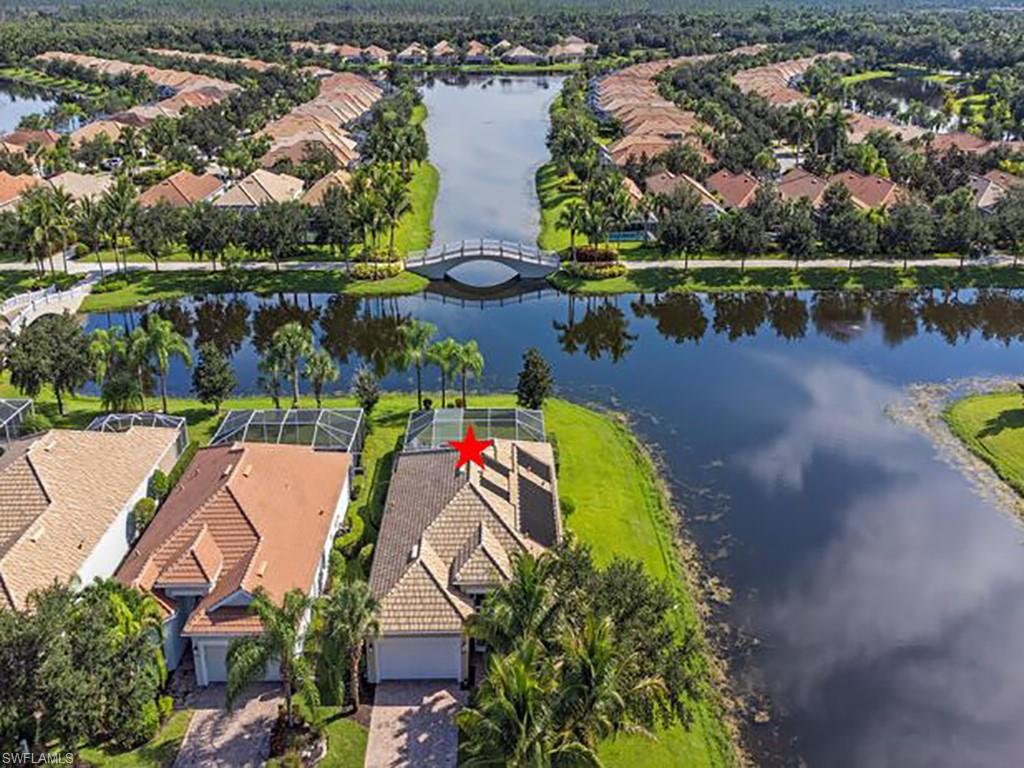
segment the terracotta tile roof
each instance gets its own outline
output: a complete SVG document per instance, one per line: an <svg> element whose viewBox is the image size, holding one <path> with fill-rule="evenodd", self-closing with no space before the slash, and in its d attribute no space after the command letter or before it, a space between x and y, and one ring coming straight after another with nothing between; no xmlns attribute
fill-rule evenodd
<svg viewBox="0 0 1024 768"><path fill-rule="evenodd" d="M3 141L8 144L27 147L33 144L43 148L47 148L55 146L61 138L61 134L51 130L16 130L3 135Z"/></svg>
<svg viewBox="0 0 1024 768"><path fill-rule="evenodd" d="M163 56L190 59L196 61L208 61L222 64L240 66L258 72L265 72L279 65L255 59L244 57L232 57L209 53L184 51L175 49L147 48L148 52Z"/></svg>
<svg viewBox="0 0 1024 768"><path fill-rule="evenodd" d="M396 462L380 528L369 586L381 603L380 627L384 633L458 631L473 608L463 588L490 586L509 575L512 555L524 552L539 553L559 540L562 534L551 446L546 443L498 440L488 452L484 470L472 465L468 471L454 472L453 452L442 450L400 454Z"/></svg>
<svg viewBox="0 0 1024 768"><path fill-rule="evenodd" d="M488 53L488 48L484 44L477 40L471 40L466 47L466 55L470 57L475 57L486 56Z"/></svg>
<svg viewBox="0 0 1024 768"><path fill-rule="evenodd" d="M222 183L217 177L211 174L196 175L187 170L182 170L144 191L139 197L139 204L143 206L153 206L161 201L165 201L175 208L182 208L199 201L210 199L216 192L222 188Z"/></svg>
<svg viewBox="0 0 1024 768"><path fill-rule="evenodd" d="M427 58L428 52L426 48L418 42L414 42L397 54L396 58L399 59L422 58Z"/></svg>
<svg viewBox="0 0 1024 768"><path fill-rule="evenodd" d="M230 634L259 632L259 621L237 606L217 606L224 599L239 592L250 594L260 585L278 602L293 587L311 593L334 512L347 479L350 459L345 453L315 451L304 446L249 443L202 448L116 574L121 582L157 593L174 584L211 584L210 592L200 600L185 624L185 634ZM163 600L173 607L173 601L163 594Z"/></svg>
<svg viewBox="0 0 1024 768"><path fill-rule="evenodd" d="M637 184L632 179L627 176L622 176L622 182L623 186L630 198L634 203L640 201L643 197L643 192Z"/></svg>
<svg viewBox="0 0 1024 768"><path fill-rule="evenodd" d="M862 208L886 208L898 201L902 193L901 188L893 181L872 175L862 175L850 170L834 175L829 179L829 184L841 183L848 189L856 205Z"/></svg>
<svg viewBox="0 0 1024 768"><path fill-rule="evenodd" d="M211 86L215 87L225 94L241 90L241 86L219 78L170 69L163 69L147 65L136 64L86 55L56 51L50 51L36 56L37 61L65 61L112 76L128 73L137 75L142 74L155 84L178 91L199 89Z"/></svg>
<svg viewBox="0 0 1024 768"><path fill-rule="evenodd" d="M507 61L526 60L542 60L544 57L523 45L517 45L503 54L502 59Z"/></svg>
<svg viewBox="0 0 1024 768"><path fill-rule="evenodd" d="M43 182L41 178L28 174L12 175L0 169L0 208L15 204L26 192L35 187L40 186Z"/></svg>
<svg viewBox="0 0 1024 768"><path fill-rule="evenodd" d="M455 56L457 53L456 49L446 40L441 40L431 48L431 55L436 58L439 57L446 57Z"/></svg>
<svg viewBox="0 0 1024 768"><path fill-rule="evenodd" d="M177 429L134 426L124 432L52 430L18 446L12 459L0 465L0 529L8 535L0 544L0 580L14 605L22 608L28 593L57 581L66 582L76 574L138 489L162 459L176 453Z"/></svg>
<svg viewBox="0 0 1024 768"><path fill-rule="evenodd" d="M351 174L346 170L342 169L338 169L316 181L304 195L301 200L305 205L316 206L321 204L325 195L330 188L334 186L339 185L345 188L349 188L351 183Z"/></svg>
<svg viewBox="0 0 1024 768"><path fill-rule="evenodd" d="M963 132L952 132L950 133L938 133L934 135L929 144L930 148L938 154L944 154L955 148L967 154L982 154L995 147L998 142L992 142L969 133Z"/></svg>
<svg viewBox="0 0 1024 768"><path fill-rule="evenodd" d="M909 141L925 135L925 129L912 125L903 125L887 118L873 116L848 110L844 110L850 117L850 126L851 130L848 135L848 141L854 145L863 142L872 131L887 131L901 141Z"/></svg>
<svg viewBox="0 0 1024 768"><path fill-rule="evenodd" d="M99 135L106 135L112 142L116 142L119 138L122 130L122 125L114 121L105 119L91 122L77 129L70 134L70 143L72 148L78 148L82 143L96 139Z"/></svg>
<svg viewBox="0 0 1024 768"><path fill-rule="evenodd" d="M298 199L302 192L303 184L302 180L285 174L275 174L263 169L258 169L229 189L215 201L214 205L226 207L254 207L271 202L284 202Z"/></svg>
<svg viewBox="0 0 1024 768"><path fill-rule="evenodd" d="M802 168L794 168L783 175L778 183L777 188L781 197L786 200L794 200L802 198L808 199L814 207L820 206L828 183L823 179Z"/></svg>
<svg viewBox="0 0 1024 768"><path fill-rule="evenodd" d="M706 186L717 194L724 201L726 208L744 208L754 200L757 191L761 183L752 175L746 172L734 174L726 169L722 169L708 177Z"/></svg>
<svg viewBox="0 0 1024 768"><path fill-rule="evenodd" d="M733 75L732 82L745 94L755 94L764 98L773 105L787 105L807 100L808 96L790 86L792 81L802 75L815 63L824 59L848 60L852 58L847 52L831 52L802 58L788 60L740 71Z"/></svg>
<svg viewBox="0 0 1024 768"><path fill-rule="evenodd" d="M363 57L370 61L378 61L385 62L389 60L391 53L386 49L376 45L371 45L363 49Z"/></svg>
<svg viewBox="0 0 1024 768"><path fill-rule="evenodd" d="M87 199L94 200L103 196L114 183L113 178L110 174L83 174L72 171L68 171L50 178L48 182L53 189L61 188L66 192L76 201Z"/></svg>
<svg viewBox="0 0 1024 768"><path fill-rule="evenodd" d="M645 179L645 187L648 194L669 196L680 188L686 188L695 194L702 207L720 211L722 207L711 192L701 183L686 174L674 174L668 171L664 171Z"/></svg>
<svg viewBox="0 0 1024 768"><path fill-rule="evenodd" d="M1024 178L1014 175L999 169L993 169L984 174L985 178L997 184L1005 189L1009 189L1013 187L1024 185Z"/></svg>

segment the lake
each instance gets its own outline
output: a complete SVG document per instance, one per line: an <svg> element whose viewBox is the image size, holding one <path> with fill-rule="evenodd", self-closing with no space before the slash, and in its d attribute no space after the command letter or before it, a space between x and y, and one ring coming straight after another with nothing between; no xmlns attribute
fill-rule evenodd
<svg viewBox="0 0 1024 768"><path fill-rule="evenodd" d="M306 323L343 366L343 383L364 359L385 374L384 387L414 389L413 373L388 371L389 353L402 321L414 316L437 324L440 335L477 339L487 362L481 389L511 390L526 347L537 346L552 364L561 396L629 411L639 434L663 457L676 498L712 572L729 584L734 597L719 613L739 638L735 675L740 690L767 691L772 701L772 723L748 728L761 765L865 766L1010 766L1024 756L1024 672L1017 645L1024 632L1024 564L1021 525L979 498L959 472L940 461L926 438L890 421L883 410L912 382L1020 372L1024 334L1024 292L831 293L634 296L579 300L531 285L507 290L501 301L459 300L446 282L419 296L369 299L326 295L196 297L136 312L89 315L87 328L138 324L148 310L170 317L192 343L211 339L231 354L244 392L257 392L256 360L277 326L293 318ZM435 224L439 240L486 235L531 240L536 235L532 174L543 159L544 116L556 87L531 79L427 86L431 155L443 172ZM187 394L190 374L176 361L169 376L172 393ZM532 117L519 124L516 103ZM503 143L476 143L485 134Z"/></svg>
<svg viewBox="0 0 1024 768"><path fill-rule="evenodd" d="M46 112L57 103L42 93L18 84L0 80L0 133L4 133L14 130L22 118L30 114Z"/></svg>

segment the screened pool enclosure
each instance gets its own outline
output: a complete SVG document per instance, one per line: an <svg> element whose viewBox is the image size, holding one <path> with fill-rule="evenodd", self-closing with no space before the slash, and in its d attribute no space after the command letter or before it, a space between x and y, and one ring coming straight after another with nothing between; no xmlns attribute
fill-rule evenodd
<svg viewBox="0 0 1024 768"><path fill-rule="evenodd" d="M480 439L500 439L534 441L545 441L545 430L543 414L539 411L516 408L455 408L418 411L409 416L403 450L410 452L448 447L448 443L453 440L460 440L464 437L467 427L472 426L476 437Z"/></svg>

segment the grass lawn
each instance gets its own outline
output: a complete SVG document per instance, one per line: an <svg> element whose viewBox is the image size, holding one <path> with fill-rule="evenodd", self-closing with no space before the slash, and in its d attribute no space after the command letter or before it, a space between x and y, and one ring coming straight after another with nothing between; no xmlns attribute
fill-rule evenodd
<svg viewBox="0 0 1024 768"><path fill-rule="evenodd" d="M377 280L354 280L342 270L325 271L317 270L303 271L248 270L237 273L237 278L230 278L223 272L136 272L129 275L122 287L104 292L94 292L85 298L81 308L82 312L107 311L125 309L155 301L209 293L226 293L244 291L254 291L259 293L294 292L334 292L358 295L394 295L419 293L426 285L428 280L409 272L403 272L394 277Z"/></svg>
<svg viewBox="0 0 1024 768"><path fill-rule="evenodd" d="M433 233L431 223L435 203L439 187L439 172L431 162L418 163L409 186L410 196L410 210L400 219L396 232L396 250L400 253L425 249L431 245Z"/></svg>
<svg viewBox="0 0 1024 768"><path fill-rule="evenodd" d="M947 267L912 267L906 271L896 268L870 267L847 269L831 267L821 268L806 265L796 271L785 268L759 268L742 271L738 268L701 267L693 265L689 271L678 268L659 268L631 271L620 277L596 280L569 277L563 272L554 273L548 280L558 289L581 294L609 294L643 292L662 292L671 290L710 292L764 290L912 290L923 288L1011 288L1024 286L1024 268L968 266L961 270Z"/></svg>
<svg viewBox="0 0 1024 768"><path fill-rule="evenodd" d="M368 736L368 730L358 723L343 716L344 710L340 707L325 706L319 708L322 729L327 738L327 751L323 759L318 765L324 768L363 768ZM281 759L269 759L266 764L267 768L280 768L283 764ZM297 701L300 710L305 714L308 710L300 697Z"/></svg>
<svg viewBox="0 0 1024 768"><path fill-rule="evenodd" d="M59 273L55 276L47 275L41 278L34 272L18 271L0 271L0 299L4 299L17 294L32 291L56 283L66 288L80 279L75 276L70 276Z"/></svg>
<svg viewBox="0 0 1024 768"><path fill-rule="evenodd" d="M895 73L890 70L871 70L863 72L857 73L845 76L840 81L845 85L852 85L858 83L877 79L881 79L893 77Z"/></svg>
<svg viewBox="0 0 1024 768"><path fill-rule="evenodd" d="M176 710L152 741L134 750L119 753L109 752L103 747L90 747L81 749L78 754L78 758L85 763L102 768L168 768L172 766L192 715L191 710Z"/></svg>
<svg viewBox="0 0 1024 768"><path fill-rule="evenodd" d="M1024 401L1020 392L1012 391L970 396L953 403L945 412L945 419L951 429L971 451L991 465L998 475L1019 493L1024 494Z"/></svg>
<svg viewBox="0 0 1024 768"><path fill-rule="evenodd" d="M674 517L653 463L626 426L616 418L557 398L545 405L546 428L557 446L560 494L573 502L574 510L565 521L568 528L592 547L598 562L606 563L616 555L639 559L655 577L665 578L678 588L681 624L693 626L699 622L694 599L673 541ZM608 766L726 766L735 763L733 748L714 693L709 686L708 695L692 703L693 725L688 731L679 725L660 731L655 742L627 735L605 745L600 753ZM359 483L361 490L352 510L374 524L382 509L391 467L410 410L415 407L415 394L406 393L384 393L371 419L372 428L364 450L365 473ZM360 765L365 747L366 732L347 718L327 719L331 746L327 765ZM82 427L102 411L96 397L67 397L65 417L58 417L52 395L46 390L37 400L37 408L59 426ZM187 417L191 439L200 445L207 445L222 417L191 398L171 398L170 412ZM513 395L471 395L472 406L500 407L514 405ZM225 402L222 409L272 407L269 397L242 397ZM325 407L352 407L352 397L325 397ZM0 377L0 398L17 394L6 375Z"/></svg>
<svg viewBox="0 0 1024 768"><path fill-rule="evenodd" d="M0 69L0 79L7 80L41 88L77 96L100 97L108 90L98 83L88 83L70 78L53 76L38 70L22 67L6 67Z"/></svg>

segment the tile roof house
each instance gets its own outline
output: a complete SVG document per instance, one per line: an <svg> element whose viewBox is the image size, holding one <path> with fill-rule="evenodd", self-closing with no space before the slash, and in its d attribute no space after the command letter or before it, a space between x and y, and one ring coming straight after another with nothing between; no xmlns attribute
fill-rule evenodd
<svg viewBox="0 0 1024 768"><path fill-rule="evenodd" d="M976 207L986 213L993 213L1000 202L1011 188L1024 186L1024 178L1019 177L998 169L992 169L982 176L972 174L968 186L973 194Z"/></svg>
<svg viewBox="0 0 1024 768"><path fill-rule="evenodd" d="M491 61L489 50L484 44L476 40L472 40L467 43L465 50L464 57L465 64L489 64Z"/></svg>
<svg viewBox="0 0 1024 768"><path fill-rule="evenodd" d="M966 132L935 133L930 141L926 141L925 146L935 153L942 155L956 149L964 153L978 155L983 154L996 146L997 142L990 141Z"/></svg>
<svg viewBox="0 0 1024 768"><path fill-rule="evenodd" d="M510 578L516 555L524 553L538 554L561 541L562 534L553 451L547 442L499 439L485 451L485 468L472 465L455 472L453 452L446 449L403 452L397 457L381 523L369 585L379 604L380 633L368 644L367 665L369 680L436 679L465 680L472 644L465 636L464 624L486 593Z"/></svg>
<svg viewBox="0 0 1024 768"><path fill-rule="evenodd" d="M644 181L645 190L651 195L668 197L680 189L687 189L696 196L703 210L709 215L714 216L720 214L724 209L712 193L705 186L695 179L684 173L674 174L668 171L664 171L648 177Z"/></svg>
<svg viewBox="0 0 1024 768"><path fill-rule="evenodd" d="M39 177L29 174L12 175L0 169L0 211L16 207L25 193L44 183Z"/></svg>
<svg viewBox="0 0 1024 768"><path fill-rule="evenodd" d="M753 201L760 186L760 182L751 174L745 171L737 174L732 173L726 169L722 169L708 177L706 184L707 188L716 193L727 209L741 209L746 207Z"/></svg>
<svg viewBox="0 0 1024 768"><path fill-rule="evenodd" d="M301 198L301 202L307 205L313 206L317 206L321 204L327 192L331 187L338 186L348 189L351 184L351 175L346 169L337 169L318 180L309 188Z"/></svg>
<svg viewBox="0 0 1024 768"><path fill-rule="evenodd" d="M899 201L903 193L902 188L893 181L874 175L865 175L852 171L846 171L833 175L829 180L829 184L841 183L848 189L855 205L860 208L867 209L887 208Z"/></svg>
<svg viewBox="0 0 1024 768"><path fill-rule="evenodd" d="M83 174L72 171L67 171L52 177L47 181L53 189L61 188L76 202L86 199L95 200L101 198L114 183L113 177L109 174Z"/></svg>
<svg viewBox="0 0 1024 768"><path fill-rule="evenodd" d="M420 65L426 63L429 53L425 47L417 42L413 42L395 56L395 62L403 64Z"/></svg>
<svg viewBox="0 0 1024 768"><path fill-rule="evenodd" d="M822 204L825 191L828 186L827 181L802 168L796 167L784 174L779 181L777 187L780 197L784 200L795 200L803 198L809 200L812 206L816 208Z"/></svg>
<svg viewBox="0 0 1024 768"><path fill-rule="evenodd" d="M55 131L49 130L15 130L4 135L3 140L6 144L10 144L27 148L31 146L35 146L42 149L54 148L61 138L61 134Z"/></svg>
<svg viewBox="0 0 1024 768"><path fill-rule="evenodd" d="M112 143L116 142L120 137L124 125L111 120L102 119L88 123L70 133L70 144L73 150L79 148L83 143L94 140L104 134Z"/></svg>
<svg viewBox="0 0 1024 768"><path fill-rule="evenodd" d="M441 40L432 47L430 53L431 60L435 63L442 64L448 64L455 63L458 58L458 52L452 44L447 40Z"/></svg>
<svg viewBox="0 0 1024 768"><path fill-rule="evenodd" d="M274 202L285 202L299 199L303 190L303 180L284 174L276 174L263 169L258 169L228 189L214 201L214 206L250 210L254 209L264 204Z"/></svg>
<svg viewBox="0 0 1024 768"><path fill-rule="evenodd" d="M171 472L187 441L183 428L133 426L124 431L54 430L8 443L0 454L0 605L23 609L29 593L57 582L66 583L75 578L83 585L112 575L129 549L134 530L130 515L136 502L147 495L151 478L156 471Z"/></svg>
<svg viewBox="0 0 1024 768"><path fill-rule="evenodd" d="M230 443L200 449L180 481L170 494L115 575L120 582L152 593L164 610L164 650L169 668L176 668L189 641L193 652L198 686L227 680L227 647L232 638L261 633L262 625L247 608L256 589L261 587L278 603L294 588L316 597L325 586L331 545L348 509L350 454L336 451L317 451L307 446L252 443ZM278 671L268 668L267 679L274 679Z"/></svg>
<svg viewBox="0 0 1024 768"><path fill-rule="evenodd" d="M586 58L597 55L597 45L587 42L578 36L569 36L549 48L546 55L550 61L555 63L566 62L579 62Z"/></svg>
<svg viewBox="0 0 1024 768"><path fill-rule="evenodd" d="M372 44L363 49L362 54L362 58L364 62L374 64L387 64L391 57L391 52L383 47Z"/></svg>
<svg viewBox="0 0 1024 768"><path fill-rule="evenodd" d="M501 55L501 59L504 63L526 65L544 63L545 57L535 52L523 45L517 45Z"/></svg>
<svg viewBox="0 0 1024 768"><path fill-rule="evenodd" d="M212 200L223 187L221 180L212 174L197 175L187 170L181 170L144 191L139 197L138 201L141 206L148 207L156 205L163 200L175 208L183 208L198 202Z"/></svg>

